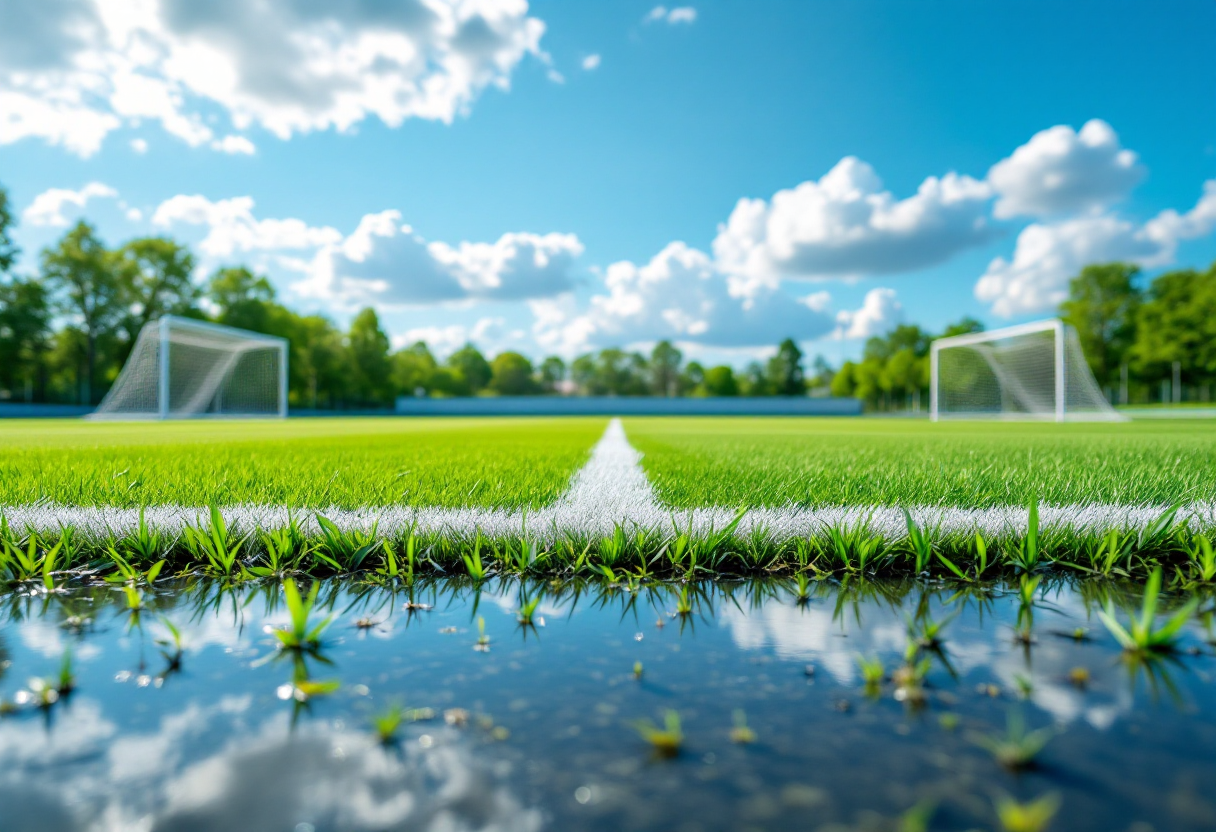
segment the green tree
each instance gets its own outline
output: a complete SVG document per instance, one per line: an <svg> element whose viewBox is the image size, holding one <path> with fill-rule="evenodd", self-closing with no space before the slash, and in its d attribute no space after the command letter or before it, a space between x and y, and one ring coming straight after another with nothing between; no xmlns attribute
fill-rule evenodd
<svg viewBox="0 0 1216 832"><path fill-rule="evenodd" d="M705 369L702 364L696 361L690 361L684 367L680 375L680 379L679 384L681 391L686 392L690 391L694 392L702 388L705 374Z"/></svg>
<svg viewBox="0 0 1216 832"><path fill-rule="evenodd" d="M489 388L500 395L530 395L539 392L539 386L533 376L533 367L529 359L517 352L508 351L498 354L491 363L492 375Z"/></svg>
<svg viewBox="0 0 1216 832"><path fill-rule="evenodd" d="M348 352L341 333L328 318L319 315L299 316L277 305L270 305L265 323L269 330L289 339L290 347L289 374L289 400L295 407L336 408L346 401L350 394L351 377Z"/></svg>
<svg viewBox="0 0 1216 832"><path fill-rule="evenodd" d="M42 277L61 310L76 320L84 337L82 374L79 383L81 401L91 404L95 402L98 349L99 339L112 332L124 314L124 293L114 258L88 223L81 221L64 235L58 243L42 251Z"/></svg>
<svg viewBox="0 0 1216 832"><path fill-rule="evenodd" d="M425 342L420 340L411 345L400 350L393 355L393 385L399 394L409 396L423 395L430 390L437 367L437 362Z"/></svg>
<svg viewBox="0 0 1216 832"><path fill-rule="evenodd" d="M705 370L700 389L708 396L737 396L739 391L732 367L725 365L718 365Z"/></svg>
<svg viewBox="0 0 1216 832"><path fill-rule="evenodd" d="M681 351L672 345L669 341L664 340L658 342L651 352L650 365L652 381L652 389L655 394L661 396L675 396L679 393L680 370L683 357Z"/></svg>
<svg viewBox="0 0 1216 832"><path fill-rule="evenodd" d="M1161 274L1151 282L1144 302L1138 307L1136 337L1130 351L1132 361L1139 375L1150 378L1164 378L1169 376L1174 362L1179 362L1183 383L1208 383L1216 374L1216 263L1206 271L1180 270Z"/></svg>
<svg viewBox="0 0 1216 832"><path fill-rule="evenodd" d="M754 360L748 364L739 380L740 395L752 397L772 395L773 391L770 385L765 366Z"/></svg>
<svg viewBox="0 0 1216 832"><path fill-rule="evenodd" d="M347 341L351 362L351 388L358 402L364 405L379 405L388 404L392 397L391 379L392 369L389 338L381 328L375 309L368 307L360 311L353 320L347 337Z"/></svg>
<svg viewBox="0 0 1216 832"><path fill-rule="evenodd" d="M266 278L255 274L246 267L219 268L209 280L206 292L208 299L218 307L217 323L267 334L284 335L278 332L272 332L272 322L276 317L275 289Z"/></svg>
<svg viewBox="0 0 1216 832"><path fill-rule="evenodd" d="M492 370L490 364L472 343L467 343L447 359L447 365L464 384L467 388L469 393L475 394L486 388L492 377Z"/></svg>
<svg viewBox="0 0 1216 832"><path fill-rule="evenodd" d="M36 279L6 278L0 277L0 390L9 391L11 397L28 401L41 401L45 399L46 377L45 357L50 348L52 311L45 285Z"/></svg>
<svg viewBox="0 0 1216 832"><path fill-rule="evenodd" d="M125 359L144 325L164 314L187 315L198 315L195 305L202 292L190 279L195 265L195 258L186 246L166 237L151 237L131 240L116 252L118 273L121 281L122 301L126 309L122 325L127 335L127 344L121 359Z"/></svg>
<svg viewBox="0 0 1216 832"><path fill-rule="evenodd" d="M1130 349L1136 337L1136 316L1143 296L1136 284L1140 271L1138 267L1123 262L1087 266L1069 283L1069 297L1060 307L1062 319L1076 330L1089 367L1100 385L1116 384L1119 379L1121 365L1127 360Z"/></svg>
<svg viewBox="0 0 1216 832"><path fill-rule="evenodd" d="M7 190L0 186L0 274L7 273L17 261L20 251L11 238L11 229L16 225L12 214Z"/></svg>
<svg viewBox="0 0 1216 832"><path fill-rule="evenodd" d="M806 394L806 386L802 362L803 354L794 341L788 337L780 343L776 354L768 362L765 373L769 388L777 395L793 396Z"/></svg>
<svg viewBox="0 0 1216 832"><path fill-rule="evenodd" d="M544 391L548 393L557 392L561 383L565 380L567 373L567 367L565 361L557 356L548 356L542 362L539 369L540 382Z"/></svg>

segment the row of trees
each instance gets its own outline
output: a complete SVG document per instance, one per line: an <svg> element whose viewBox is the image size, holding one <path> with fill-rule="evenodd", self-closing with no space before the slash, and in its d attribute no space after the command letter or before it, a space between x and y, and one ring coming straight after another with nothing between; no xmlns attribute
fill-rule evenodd
<svg viewBox="0 0 1216 832"><path fill-rule="evenodd" d="M191 317L287 338L290 343L289 394L292 407L340 408L388 407L399 395L518 395L576 393L595 395L803 395L807 390L802 354L793 340L784 340L771 360L754 363L741 373L728 366L705 367L696 362L684 362L681 352L668 342L661 342L648 354L611 348L566 361L554 355L536 364L518 352L503 352L489 360L470 342L440 362L423 341L394 351L373 308L361 310L345 333L322 315L302 315L281 304L270 281L242 266L218 269L202 286L193 280L197 260L187 246L167 237L142 237L110 249L87 222L79 222L40 254L35 272L15 273L20 253L10 237L13 220L6 193L0 188L0 399L11 401L97 403L114 382L144 325L165 313ZM809 384L827 389L833 371L817 358Z"/></svg>
<svg viewBox="0 0 1216 832"><path fill-rule="evenodd" d="M1061 317L1075 327L1093 374L1112 400L1124 403L1160 400L1209 400L1216 373L1216 262L1205 271L1185 269L1166 272L1145 283L1138 267L1116 263L1085 267L1071 282L1069 299L1061 305Z"/></svg>

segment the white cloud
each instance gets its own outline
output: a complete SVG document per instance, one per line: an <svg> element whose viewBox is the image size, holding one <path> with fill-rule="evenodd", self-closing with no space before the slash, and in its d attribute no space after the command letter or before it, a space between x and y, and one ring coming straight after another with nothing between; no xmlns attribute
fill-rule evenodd
<svg viewBox="0 0 1216 832"><path fill-rule="evenodd" d="M330 299L348 305L371 302L395 305L417 305L469 299L514 300L551 296L573 289L572 265L584 248L575 235L561 234L504 233L495 243L463 242L456 246L441 242L428 242L403 223L398 211L391 210L364 216L356 230L346 238L324 247L316 256L308 278L294 287L303 295Z"/></svg>
<svg viewBox="0 0 1216 832"><path fill-rule="evenodd" d="M296 133L334 128L343 131L372 116L394 128L410 117L451 123L488 87L508 89L512 70L529 54L548 62L540 46L545 23L528 15L525 0L405 0L391 4L356 2L320 3L166 0L114 3L97 0L14 0L0 4L0 144L36 137L86 157L97 151L109 131L149 118L194 147L215 139L200 113L218 105L238 131L257 125L285 139Z"/></svg>
<svg viewBox="0 0 1216 832"><path fill-rule="evenodd" d="M440 326L427 326L408 329L402 334L392 338L393 348L399 349L423 340L435 355L441 360L467 343L472 342L490 358L507 349L527 349L529 340L527 331L509 326L504 317L482 317L471 327L459 324Z"/></svg>
<svg viewBox="0 0 1216 832"><path fill-rule="evenodd" d="M856 310L842 310L837 313L836 319L838 325L834 336L841 339L857 339L883 335L890 331L903 320L903 306L897 299L895 290L888 288L876 288L867 292L861 307Z"/></svg>
<svg viewBox="0 0 1216 832"><path fill-rule="evenodd" d="M1143 225L1111 214L1090 215L1058 222L1030 224L1019 234L1012 260L996 257L976 284L975 294L978 299L991 305L995 314L1006 317L1052 309L1067 298L1068 281L1085 266L1094 263L1121 261L1136 263L1148 267L1169 265L1174 260L1179 241L1204 236L1216 228L1216 179L1205 182L1204 193L1193 209L1182 215L1170 208Z"/></svg>
<svg viewBox="0 0 1216 832"><path fill-rule="evenodd" d="M227 154L233 154L254 155L256 152L256 147L249 139L243 136L233 134L224 137L211 143L211 148Z"/></svg>
<svg viewBox="0 0 1216 832"><path fill-rule="evenodd" d="M593 295L585 312L575 310L572 299L532 303L535 318L534 333L539 344L568 354L585 348L645 342L663 339L721 347L740 347L769 344L785 336L807 341L830 332L834 319L824 311L825 299L823 292L798 300L772 286L750 284L722 273L705 253L674 241L643 266L625 260L609 266L604 277L608 293Z"/></svg>
<svg viewBox="0 0 1216 832"><path fill-rule="evenodd" d="M846 277L904 272L941 263L959 251L988 241L993 236L986 217L990 190L985 183L955 173L925 179L915 195L898 201L882 184L870 165L854 157L845 157L818 181L806 181L794 188L777 192L768 203L761 199L740 199L726 223L720 226L712 247L723 271L770 283L781 278Z"/></svg>
<svg viewBox="0 0 1216 832"><path fill-rule="evenodd" d="M601 62L601 55L597 54L591 54L584 57L581 64L583 69L589 71L594 70L600 66Z"/></svg>
<svg viewBox="0 0 1216 832"><path fill-rule="evenodd" d="M110 187L99 182L91 182L78 191L67 189L51 188L36 196L22 214L23 220L31 226L64 227L70 223L64 213L65 207L72 206L82 210L91 198L112 198L117 196L117 191Z"/></svg>
<svg viewBox="0 0 1216 832"><path fill-rule="evenodd" d="M650 10L643 19L643 23L665 22L673 25L683 23L690 24L696 21L697 13L695 7L686 6L669 9L661 4Z"/></svg>
<svg viewBox="0 0 1216 832"><path fill-rule="evenodd" d="M204 253L213 257L227 257L237 252L308 249L339 242L343 237L336 229L329 227L313 227L298 219L258 219L253 215L254 200L248 196L212 201L201 195L177 195L161 203L152 216L153 225L167 228L177 225L205 225L209 231L199 246Z"/></svg>
<svg viewBox="0 0 1216 832"><path fill-rule="evenodd" d="M128 220L132 222L140 222L143 218L142 212L138 208L130 207L125 210L125 215Z"/></svg>
<svg viewBox="0 0 1216 832"><path fill-rule="evenodd" d="M1141 181L1145 172L1133 151L1122 148L1115 132L1105 121L1095 119L1086 123L1078 133L1066 125L1059 125L1039 132L1007 158L999 162L990 169L987 179L999 196L994 212L997 217L1006 218L1019 215L1054 216L1075 212L1099 210L1123 198Z"/></svg>
<svg viewBox="0 0 1216 832"><path fill-rule="evenodd" d="M141 138L137 138L130 141L130 146L135 153L142 154L146 153L148 149L148 145L147 141Z"/></svg>

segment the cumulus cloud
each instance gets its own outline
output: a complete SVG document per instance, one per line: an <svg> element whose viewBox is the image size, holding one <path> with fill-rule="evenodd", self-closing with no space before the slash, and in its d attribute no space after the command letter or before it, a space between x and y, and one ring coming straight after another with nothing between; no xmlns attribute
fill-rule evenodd
<svg viewBox="0 0 1216 832"><path fill-rule="evenodd" d="M576 236L568 234L505 233L494 243L463 242L456 246L440 242L428 242L407 225L403 225L398 211L392 210L364 216L356 230L340 242L323 247L311 265L309 277L295 286L303 295L333 299L347 304L377 302L394 305L416 305L468 299L517 300L555 295L573 289L572 266L584 248Z"/></svg>
<svg viewBox="0 0 1216 832"><path fill-rule="evenodd" d="M713 242L714 252L724 271L767 283L783 278L849 277L910 271L941 263L959 251L988 241L993 235L986 218L990 190L987 184L955 173L925 179L915 195L898 201L883 185L871 166L854 157L845 157L818 181L806 181L794 188L777 192L768 203L762 199L741 199Z"/></svg>
<svg viewBox="0 0 1216 832"><path fill-rule="evenodd" d="M1007 317L1051 309L1067 298L1069 280L1087 264L1116 261L1132 262L1148 267L1169 265L1173 261L1180 241L1204 236L1216 228L1216 179L1205 183L1203 196L1190 211L1182 215L1170 208L1143 225L1111 214L1088 215L1052 223L1035 223L1026 227L1018 236L1013 256L1010 260L1000 257L993 260L975 286L976 298L991 305L994 314Z"/></svg>
<svg viewBox="0 0 1216 832"><path fill-rule="evenodd" d="M477 344L482 351L491 357L505 350L527 348L528 331L509 326L504 317L482 317L471 326L459 324L417 327L406 330L402 335L392 337L393 348L399 349L420 341L425 342L434 354L442 359L470 341Z"/></svg>
<svg viewBox="0 0 1216 832"><path fill-rule="evenodd" d="M14 0L0 4L0 145L33 136L85 156L95 153L110 130L148 118L195 147L216 139L200 113L218 105L238 131L257 125L285 139L296 133L328 129L346 130L371 116L394 128L410 117L448 122L466 111L485 87L508 88L513 70L528 54L549 63L540 45L545 23L528 15L525 0L404 0L390 4L355 2L325 3L164 0L110 4L101 0Z"/></svg>
<svg viewBox="0 0 1216 832"><path fill-rule="evenodd" d="M1105 121L1095 119L1086 123L1078 133L1066 125L1058 125L1037 133L1009 157L999 162L989 170L988 181L999 196L993 213L1000 218L1027 215L1041 217L1101 209L1125 197L1142 179L1145 172L1133 151L1122 148L1115 132Z"/></svg>
<svg viewBox="0 0 1216 832"><path fill-rule="evenodd" d="M838 326L834 334L839 339L858 339L884 335L903 321L903 308L897 297L895 290L888 288L876 288L867 292L861 307L856 310L842 310L838 312L836 318Z"/></svg>
<svg viewBox="0 0 1216 832"><path fill-rule="evenodd" d="M148 145L147 141L141 138L138 138L131 140L130 145L131 149L138 154L142 154L146 153L148 149Z"/></svg>
<svg viewBox="0 0 1216 832"><path fill-rule="evenodd" d="M697 12L695 8L689 6L677 7L669 9L662 4L651 9L643 19L644 23L664 22L672 25L694 23L697 17Z"/></svg>
<svg viewBox="0 0 1216 832"><path fill-rule="evenodd" d="M226 257L238 252L309 249L338 242L342 239L341 233L332 227L313 227L298 219L258 219L253 215L254 200L247 196L212 201L201 195L177 195L161 203L152 215L152 224L165 228L182 225L205 226L209 231L199 246L204 253L213 257Z"/></svg>
<svg viewBox="0 0 1216 832"><path fill-rule="evenodd" d="M90 182L79 190L52 188L38 194L22 214L23 220L31 226L64 227L69 224L69 219L64 213L64 209L70 206L76 209L83 209L89 200L95 198L113 198L117 196L117 191L101 182Z"/></svg>
<svg viewBox="0 0 1216 832"><path fill-rule="evenodd" d="M256 152L256 146L245 136L235 135L228 135L219 140L212 142L211 148L229 154L254 155Z"/></svg>
<svg viewBox="0 0 1216 832"><path fill-rule="evenodd" d="M601 56L598 54L591 54L584 57L581 64L583 69L589 71L593 70L599 67L601 63Z"/></svg>
<svg viewBox="0 0 1216 832"><path fill-rule="evenodd" d="M571 300L533 303L535 338L544 346L567 353L589 348L666 339L728 348L770 344L777 338L788 336L803 341L829 333L835 321L826 311L823 292L798 300L772 286L754 285L722 273L708 255L679 242L672 242L643 266L625 260L608 266L605 276L606 293L592 296L585 312L576 310Z"/></svg>

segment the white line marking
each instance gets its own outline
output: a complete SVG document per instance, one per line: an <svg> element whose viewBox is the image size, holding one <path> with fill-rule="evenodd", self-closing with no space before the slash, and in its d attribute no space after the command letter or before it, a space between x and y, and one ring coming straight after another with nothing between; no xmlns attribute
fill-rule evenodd
<svg viewBox="0 0 1216 832"><path fill-rule="evenodd" d="M343 529L369 529L375 524L379 533L396 537L412 528L422 533L449 534L456 537L517 535L522 531L547 540L568 533L591 536L610 535L617 524L669 532L681 529L703 534L726 526L736 515L731 508L674 509L661 505L640 463L641 455L629 443L619 419L612 419L585 466L573 475L568 492L553 505L532 511L485 508L416 508L392 506L357 509L305 509L274 505L238 505L222 509L226 522L241 529L280 527L294 516L305 530L317 531L316 514L321 514ZM790 506L752 509L740 520L738 535L758 534L776 541L822 534L827 527L854 527L861 524L891 540L907 533L903 509L891 506L806 508ZM0 508L13 528L55 532L67 525L89 540L128 533L138 528L140 510L131 508L29 505ZM916 507L909 510L917 524L953 535L982 531L987 536L1024 533L1028 524L1028 510L1020 507L973 509L945 507ZM1070 528L1080 532L1102 532L1109 529L1142 530L1156 520L1167 507L1081 504L1041 509L1041 528ZM170 534L179 534L185 524L206 525L210 508L169 505L145 508L147 524ZM1216 504L1197 504L1179 510L1178 519L1199 527L1216 527Z"/></svg>

